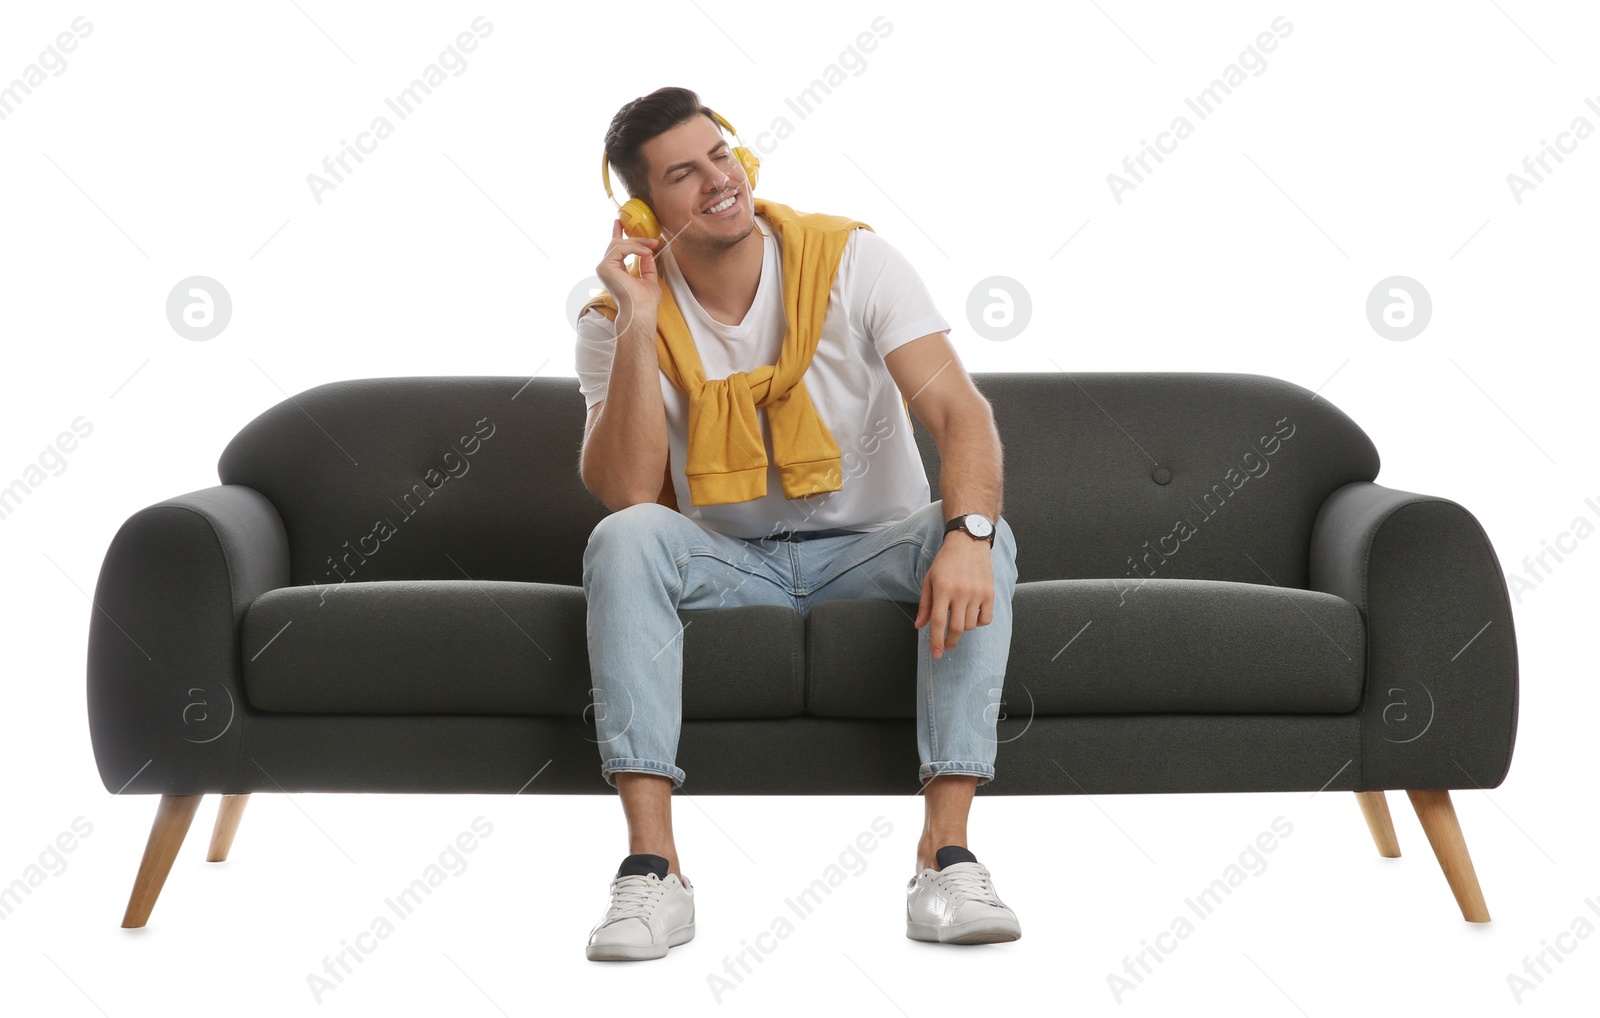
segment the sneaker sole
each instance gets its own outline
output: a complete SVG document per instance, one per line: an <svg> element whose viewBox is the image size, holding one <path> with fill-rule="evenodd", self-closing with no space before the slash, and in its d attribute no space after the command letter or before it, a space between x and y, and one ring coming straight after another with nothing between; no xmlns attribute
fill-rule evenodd
<svg viewBox="0 0 1600 1018"><path fill-rule="evenodd" d="M666 956L670 947L678 946L693 940L695 933L695 927L692 921L685 926L671 932L664 945L639 945L593 944L586 946L586 959L593 961L627 961L656 959Z"/></svg>
<svg viewBox="0 0 1600 1018"><path fill-rule="evenodd" d="M949 926L937 926L908 922L906 934L908 938L921 941L951 944L976 944L1010 942L1020 938L1020 924L1013 921L981 919Z"/></svg>

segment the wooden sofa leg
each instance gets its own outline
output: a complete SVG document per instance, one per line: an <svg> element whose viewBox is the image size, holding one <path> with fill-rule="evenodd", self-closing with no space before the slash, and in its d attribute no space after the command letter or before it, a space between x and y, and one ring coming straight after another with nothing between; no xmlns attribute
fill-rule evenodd
<svg viewBox="0 0 1600 1018"><path fill-rule="evenodd" d="M1381 856L1387 858L1398 858L1401 854L1384 790L1355 792L1358 801L1372 836Z"/></svg>
<svg viewBox="0 0 1600 1018"><path fill-rule="evenodd" d="M1465 919L1470 922L1490 922L1490 917L1448 790L1406 790L1408 795Z"/></svg>
<svg viewBox="0 0 1600 1018"><path fill-rule="evenodd" d="M168 794L161 797L122 924L122 928L139 928L145 925L165 882L177 853L183 842L203 795L178 795Z"/></svg>
<svg viewBox="0 0 1600 1018"><path fill-rule="evenodd" d="M207 857L207 862L221 862L226 860L246 806L250 797L249 793L224 795L221 800Z"/></svg>

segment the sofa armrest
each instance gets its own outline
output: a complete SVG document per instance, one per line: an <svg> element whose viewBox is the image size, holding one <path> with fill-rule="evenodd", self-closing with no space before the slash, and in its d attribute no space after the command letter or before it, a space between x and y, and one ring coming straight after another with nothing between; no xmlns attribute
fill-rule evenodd
<svg viewBox="0 0 1600 1018"><path fill-rule="evenodd" d="M138 511L121 526L107 551L97 582L88 640L87 699L91 739L101 780L109 792L180 794L245 791L240 782L241 732L246 718L240 639L243 615L256 597L268 590L290 585L287 534L277 509L259 491L242 485L221 485L176 496Z"/></svg>
<svg viewBox="0 0 1600 1018"><path fill-rule="evenodd" d="M1514 746L1518 704L1518 665L1514 627L1505 579L1488 537L1472 514L1452 501L1358 480L1334 491L1319 510L1311 535L1309 587L1345 598L1359 608L1367 630L1366 678L1362 706L1362 754L1358 790L1498 788L1507 773Z"/></svg>

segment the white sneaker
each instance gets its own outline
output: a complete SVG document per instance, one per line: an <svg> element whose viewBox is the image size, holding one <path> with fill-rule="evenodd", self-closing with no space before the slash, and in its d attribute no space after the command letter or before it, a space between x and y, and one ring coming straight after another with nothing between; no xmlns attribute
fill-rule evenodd
<svg viewBox="0 0 1600 1018"><path fill-rule="evenodd" d="M945 846L935 855L940 868L926 867L907 884L907 936L912 939L951 944L977 944L1015 941L1020 937L1020 926L1014 912L996 895L989 870L962 846Z"/></svg>
<svg viewBox="0 0 1600 1018"><path fill-rule="evenodd" d="M611 903L604 917L590 932L586 949L586 958L597 961L641 960L665 957L669 948L691 941L695 935L693 887L687 880L666 872L666 861L663 857L641 853L627 856L610 885Z"/></svg>

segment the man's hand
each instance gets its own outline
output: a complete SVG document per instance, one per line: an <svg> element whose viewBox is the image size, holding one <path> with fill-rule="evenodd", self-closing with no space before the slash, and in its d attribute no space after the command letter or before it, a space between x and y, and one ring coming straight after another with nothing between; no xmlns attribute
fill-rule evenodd
<svg viewBox="0 0 1600 1018"><path fill-rule="evenodd" d="M618 335L637 312L648 318L653 318L662 300L655 254L661 247L661 240L653 238L633 238L626 236L619 217L613 221L612 236L604 256L596 268L596 274L618 305ZM625 259L630 254L638 256L641 274L636 277L626 269Z"/></svg>
<svg viewBox="0 0 1600 1018"><path fill-rule="evenodd" d="M940 658L945 648L957 646L963 632L992 622L993 614L994 588L991 557L993 549L987 540L977 540L963 532L946 533L944 542L925 575L915 628L931 623L930 650L933 657Z"/></svg>

